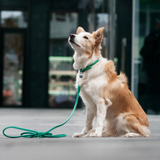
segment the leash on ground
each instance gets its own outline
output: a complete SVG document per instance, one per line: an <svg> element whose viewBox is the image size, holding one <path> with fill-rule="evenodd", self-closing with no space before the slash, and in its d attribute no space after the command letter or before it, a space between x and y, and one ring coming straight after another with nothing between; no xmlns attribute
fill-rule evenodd
<svg viewBox="0 0 160 160"><path fill-rule="evenodd" d="M66 121L61 124L56 126L45 132L42 132L28 129L14 126L9 126L3 129L2 134L3 132L3 135L9 138L18 138L22 137L27 138L36 138L34 137L39 138L59 138L68 136L65 134L52 135L52 133L49 133L53 130L57 128L62 126L67 123L72 116L77 106L79 96L80 90L80 86L78 86L77 94L76 99L76 101L73 109L70 115L67 119ZM21 133L19 134L21 135L15 136L11 136L6 134L5 131L8 129L16 129L26 131Z"/></svg>

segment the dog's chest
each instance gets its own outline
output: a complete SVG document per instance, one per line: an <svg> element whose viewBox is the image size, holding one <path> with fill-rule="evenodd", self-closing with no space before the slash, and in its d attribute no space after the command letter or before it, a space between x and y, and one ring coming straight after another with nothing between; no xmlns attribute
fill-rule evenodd
<svg viewBox="0 0 160 160"><path fill-rule="evenodd" d="M87 74L80 72L78 72L76 78L76 88L79 86L77 85L81 86L81 90L85 84L86 87L87 85L88 87L88 84L90 80L88 76L87 75Z"/></svg>
<svg viewBox="0 0 160 160"><path fill-rule="evenodd" d="M88 95L97 93L104 84L105 83L106 83L103 76L99 75L98 76L94 75L90 75L83 73L79 73L81 72L77 73L76 84L76 88L79 86L77 85L81 86L81 93L84 92L88 94Z"/></svg>
<svg viewBox="0 0 160 160"><path fill-rule="evenodd" d="M78 72L76 78L76 89L79 85L81 87L81 91L84 91L85 89L85 91L91 88L92 84L91 86L93 79L89 78L91 77L89 76L85 73L82 73Z"/></svg>

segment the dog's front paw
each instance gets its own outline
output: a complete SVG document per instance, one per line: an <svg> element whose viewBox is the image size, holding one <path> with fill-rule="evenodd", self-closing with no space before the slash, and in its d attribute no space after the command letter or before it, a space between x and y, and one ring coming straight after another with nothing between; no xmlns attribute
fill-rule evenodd
<svg viewBox="0 0 160 160"><path fill-rule="evenodd" d="M92 132L90 135L90 137L102 137L102 133L98 132L100 133L96 132Z"/></svg>
<svg viewBox="0 0 160 160"><path fill-rule="evenodd" d="M76 133L71 137L74 138L78 138L84 136L84 133Z"/></svg>

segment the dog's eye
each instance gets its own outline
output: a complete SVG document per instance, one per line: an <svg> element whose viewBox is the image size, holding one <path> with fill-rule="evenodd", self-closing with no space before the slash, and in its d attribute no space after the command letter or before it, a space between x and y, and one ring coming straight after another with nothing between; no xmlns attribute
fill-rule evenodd
<svg viewBox="0 0 160 160"><path fill-rule="evenodd" d="M82 38L89 39L87 38L89 37L85 36Z"/></svg>

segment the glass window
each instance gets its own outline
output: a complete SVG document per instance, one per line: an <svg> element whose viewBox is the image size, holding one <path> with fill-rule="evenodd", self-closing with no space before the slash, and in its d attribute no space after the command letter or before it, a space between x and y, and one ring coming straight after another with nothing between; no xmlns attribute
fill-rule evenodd
<svg viewBox="0 0 160 160"><path fill-rule="evenodd" d="M75 88L74 83L75 85L75 79L76 71L74 71L72 66L73 62L73 55L74 51L73 50L68 43L68 38L71 33L75 33L77 28L77 22L78 18L77 13L58 12L52 12L51 15L50 26L50 30L49 59L49 106L52 107L73 107L75 100L76 91Z"/></svg>
<svg viewBox="0 0 160 160"><path fill-rule="evenodd" d="M156 113L156 114L160 113L160 103L159 101L160 93L160 41L160 2L156 1L149 0L147 1L138 0L134 0L133 7L133 32L132 63L132 90L142 106L144 110L148 113Z"/></svg>
<svg viewBox="0 0 160 160"><path fill-rule="evenodd" d="M22 84L23 78L22 80L23 68L23 58L24 40L24 35L20 33L9 33L5 32L7 33L3 33L3 58L4 56L3 68L3 105L22 105Z"/></svg>
<svg viewBox="0 0 160 160"><path fill-rule="evenodd" d="M6 28L27 28L27 19L28 17L27 12L17 11L1 11L1 27Z"/></svg>

